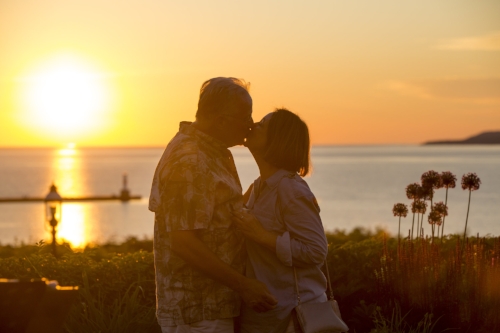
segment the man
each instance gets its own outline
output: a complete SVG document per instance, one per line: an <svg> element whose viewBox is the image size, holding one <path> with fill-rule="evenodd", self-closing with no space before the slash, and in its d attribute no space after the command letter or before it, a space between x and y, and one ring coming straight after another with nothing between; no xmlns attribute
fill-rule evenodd
<svg viewBox="0 0 500 333"><path fill-rule="evenodd" d="M267 311L275 307L276 301L264 284L256 280L243 276L244 264L243 236L232 225L231 212L242 207L242 190L231 153L227 148L241 144L253 125L252 114L252 101L244 81L233 78L218 77L204 82L201 88L195 123L181 122L179 131L170 142L164 152L155 171L150 198L149 209L155 212L154 245L157 305L157 317L163 333L184 332L233 332L233 317L239 316L239 308L241 300L257 311Z"/></svg>

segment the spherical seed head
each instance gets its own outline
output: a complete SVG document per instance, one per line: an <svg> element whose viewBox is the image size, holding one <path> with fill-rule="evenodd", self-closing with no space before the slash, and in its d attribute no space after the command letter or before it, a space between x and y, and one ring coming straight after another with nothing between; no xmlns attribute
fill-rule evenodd
<svg viewBox="0 0 500 333"><path fill-rule="evenodd" d="M412 213L419 213L424 214L426 211L427 204L425 201L421 200L417 200L413 202L412 203L411 205Z"/></svg>
<svg viewBox="0 0 500 333"><path fill-rule="evenodd" d="M442 202L438 202L434 204L433 210L439 213L442 217L444 216L448 216L448 207Z"/></svg>
<svg viewBox="0 0 500 333"><path fill-rule="evenodd" d="M481 182L480 178L475 174L477 173L466 173L468 174L463 175L461 183L462 187L463 190L467 190L474 191L479 189L480 187Z"/></svg>
<svg viewBox="0 0 500 333"><path fill-rule="evenodd" d="M406 194L409 200L410 199L418 199L420 194L421 188L420 184L416 183L412 183L414 184L409 184L406 188Z"/></svg>
<svg viewBox="0 0 500 333"><path fill-rule="evenodd" d="M429 214L428 219L429 224L436 224L440 225L442 221L442 217L441 216L438 212L433 209L432 210Z"/></svg>
<svg viewBox="0 0 500 333"><path fill-rule="evenodd" d="M441 177L439 173L433 170L428 171L421 175L421 178L422 186L434 189L438 189L442 187L443 186L442 184Z"/></svg>
<svg viewBox="0 0 500 333"><path fill-rule="evenodd" d="M443 187L448 188L455 188L457 179L455 175L449 171L445 171L441 173L441 178L443 186Z"/></svg>
<svg viewBox="0 0 500 333"><path fill-rule="evenodd" d="M405 204L401 203L396 203L393 208L393 212L394 216L405 217L407 216L408 210L407 206Z"/></svg>

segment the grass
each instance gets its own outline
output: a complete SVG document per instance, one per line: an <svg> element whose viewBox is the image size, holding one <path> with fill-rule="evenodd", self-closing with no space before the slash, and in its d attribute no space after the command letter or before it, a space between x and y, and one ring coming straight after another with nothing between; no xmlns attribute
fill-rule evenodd
<svg viewBox="0 0 500 333"><path fill-rule="evenodd" d="M350 332L384 333L395 332L430 333L453 329L457 332L491 332L500 331L500 323L497 314L500 307L500 238L469 238L466 244L462 244L459 235L444 237L443 242L432 243L430 239L402 240L398 257L398 238L390 238L382 229L371 232L359 228L347 233L339 230L328 234L329 250L328 263L335 296L339 303L343 318L350 327ZM0 278L46 278L59 281L60 285L80 285L79 299L72 308L65 324L65 332L161 332L155 318L155 300L154 267L151 240L140 240L131 238L120 244L106 244L87 248L79 252L74 251L67 245L59 246L60 259L55 259L50 253L50 247L44 244L17 246L0 246Z"/></svg>

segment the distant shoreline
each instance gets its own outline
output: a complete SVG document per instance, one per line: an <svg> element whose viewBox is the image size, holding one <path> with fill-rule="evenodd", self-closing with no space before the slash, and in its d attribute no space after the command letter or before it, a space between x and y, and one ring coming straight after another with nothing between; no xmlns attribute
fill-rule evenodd
<svg viewBox="0 0 500 333"><path fill-rule="evenodd" d="M468 138L463 140L454 140L432 141L426 142L422 145L454 145L458 144L467 145L483 144L487 145L496 144L500 144L500 131L492 131L490 132L484 132L474 136Z"/></svg>

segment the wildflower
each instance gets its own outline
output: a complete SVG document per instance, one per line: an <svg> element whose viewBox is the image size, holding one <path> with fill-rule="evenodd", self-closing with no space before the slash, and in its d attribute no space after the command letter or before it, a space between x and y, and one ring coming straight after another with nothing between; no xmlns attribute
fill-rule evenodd
<svg viewBox="0 0 500 333"><path fill-rule="evenodd" d="M405 204L401 203L396 203L393 208L393 212L394 216L405 217L407 216L408 210L407 206Z"/></svg>
<svg viewBox="0 0 500 333"><path fill-rule="evenodd" d="M432 187L422 186L420 188L419 197L420 199L425 200L430 200L433 198L434 190Z"/></svg>
<svg viewBox="0 0 500 333"><path fill-rule="evenodd" d="M474 191L479 189L481 182L480 178L474 173L468 173L465 175L463 175L461 184L463 190L469 189L470 191Z"/></svg>
<svg viewBox="0 0 500 333"><path fill-rule="evenodd" d="M441 176L442 186L448 189L449 188L455 188L457 179L455 175L449 171L445 171L441 173Z"/></svg>
<svg viewBox="0 0 500 333"><path fill-rule="evenodd" d="M413 213L425 214L427 206L427 202L421 200L417 200L411 204L411 208Z"/></svg>
<svg viewBox="0 0 500 333"><path fill-rule="evenodd" d="M420 235L422 226L423 218L427 208L427 203L423 200L419 199L412 203L411 208L413 213L417 213L417 235ZM420 214L422 214L422 219L420 219Z"/></svg>
<svg viewBox="0 0 500 333"><path fill-rule="evenodd" d="M429 224L435 224L441 221L441 214L435 210L433 209L430 213L428 217L428 220Z"/></svg>
<svg viewBox="0 0 500 333"><path fill-rule="evenodd" d="M448 209L446 205L442 202L438 202L434 204L433 210L437 212L441 217L448 216Z"/></svg>
<svg viewBox="0 0 500 333"><path fill-rule="evenodd" d="M464 232L464 242L465 240L467 227L469 211L470 210L471 192L479 189L480 187L481 181L479 177L474 173L468 173L464 175L463 174L461 185L462 183L462 189L464 190L468 189L469 191L468 209L467 210L466 220Z"/></svg>
<svg viewBox="0 0 500 333"><path fill-rule="evenodd" d="M421 188L420 184L416 183L412 183L414 184L409 184L406 188L406 194L409 200L410 199L419 199Z"/></svg>
<svg viewBox="0 0 500 333"><path fill-rule="evenodd" d="M437 189L441 188L443 186L441 177L439 173L433 170L432 170L425 172L421 177L422 187Z"/></svg>
<svg viewBox="0 0 500 333"><path fill-rule="evenodd" d="M415 203L415 201L420 198L421 186L417 183L412 183L414 184L409 184L406 188L406 194L408 198L409 199L413 199ZM413 216L412 222L411 237L411 241L413 238L414 225L415 217L415 213L412 208Z"/></svg>
<svg viewBox="0 0 500 333"><path fill-rule="evenodd" d="M457 179L455 175L449 171L445 171L441 173L441 178L443 186L444 188L445 186L446 190L445 202L444 204L447 210L447 206L448 190L450 188L455 188ZM444 214L443 219L441 231L441 241L442 243L444 232L445 216Z"/></svg>
<svg viewBox="0 0 500 333"><path fill-rule="evenodd" d="M394 216L399 216L398 238L398 250L399 252L400 236L400 229L401 217L406 217L408 212L408 209L406 205L402 203L396 203L393 208L393 212Z"/></svg>

